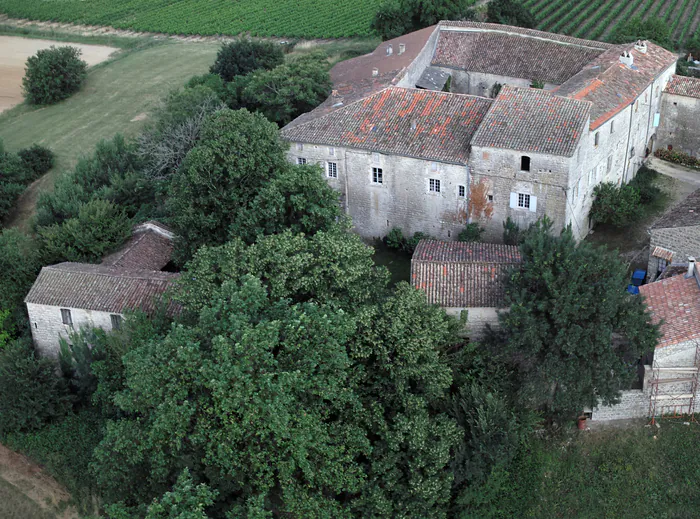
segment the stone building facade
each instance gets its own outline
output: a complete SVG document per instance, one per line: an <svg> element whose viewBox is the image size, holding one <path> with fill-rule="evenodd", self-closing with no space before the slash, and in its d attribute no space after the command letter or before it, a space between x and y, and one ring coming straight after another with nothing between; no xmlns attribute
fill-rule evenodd
<svg viewBox="0 0 700 519"><path fill-rule="evenodd" d="M600 421L616 419L637 418L697 412L698 370L700 366L700 274L693 258L682 273L640 287L640 296L644 298L654 321L660 324L661 337L654 351L652 365L643 365L642 388L623 391L620 403L610 406L598 406L591 411L591 419Z"/></svg>
<svg viewBox="0 0 700 519"><path fill-rule="evenodd" d="M510 270L520 264L521 257L517 246L488 243L471 243L422 240L416 248L411 261L411 282L414 287L424 292L429 303L441 306L447 314L459 318L465 318L465 335L472 339L482 338L487 325L494 326L498 324L498 312L505 307L505 282Z"/></svg>
<svg viewBox="0 0 700 519"><path fill-rule="evenodd" d="M682 152L695 157L700 157L700 117L696 114L700 113L700 78L674 76L663 91L661 111L663 115L658 131L658 147Z"/></svg>
<svg viewBox="0 0 700 519"><path fill-rule="evenodd" d="M467 221L480 221L489 240L501 240L503 220L510 217L523 226L546 213L559 229L570 224L579 239L590 231L588 217L594 187L601 182L629 182L655 144L656 129L665 116L661 111L661 94L675 71L675 55L649 42L614 45L508 26L468 22L442 22L438 25L381 44L373 53L338 64L331 72L334 89L329 99L312 112L302 115L283 129L282 136L290 142L289 161L311 161L321 164L330 183L339 190L345 209L353 219L357 232L366 237L382 237L394 226L409 234L420 230L442 239L452 239ZM491 217L474 214L469 203L473 185L487 183ZM375 186L373 171L387 169L387 186ZM332 153L340 157L331 173L327 169ZM440 92L446 73L450 78L450 92ZM542 82L544 89L529 88L533 81ZM493 99L495 84L504 85ZM440 179L439 195L433 188Z"/></svg>
<svg viewBox="0 0 700 519"><path fill-rule="evenodd" d="M647 270L649 280L653 281L670 265L687 263L689 257L700 258L700 190L697 190L667 212L652 225L649 231L650 235L650 253Z"/></svg>
<svg viewBox="0 0 700 519"><path fill-rule="evenodd" d="M137 310L152 313L157 309L164 294L179 274L159 271L169 263L173 246L173 235L167 228L155 222L148 222L136 228L131 239L119 250L105 258L101 265L95 265L69 262L43 267L38 277L25 299L33 340L38 353L56 359L60 352L60 339L68 339L71 333L84 328L99 328L109 331L120 327L126 312Z"/></svg>

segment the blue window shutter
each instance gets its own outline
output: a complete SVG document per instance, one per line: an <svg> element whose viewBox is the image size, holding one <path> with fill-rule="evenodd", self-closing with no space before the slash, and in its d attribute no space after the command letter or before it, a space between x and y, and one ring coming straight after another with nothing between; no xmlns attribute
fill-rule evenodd
<svg viewBox="0 0 700 519"><path fill-rule="evenodd" d="M660 112L659 114L658 112L654 114L653 126L656 127L658 127L660 123Z"/></svg>

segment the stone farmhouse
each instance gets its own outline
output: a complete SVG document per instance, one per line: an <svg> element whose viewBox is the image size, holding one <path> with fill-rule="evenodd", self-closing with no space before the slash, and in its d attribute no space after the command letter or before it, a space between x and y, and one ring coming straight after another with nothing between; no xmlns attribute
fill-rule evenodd
<svg viewBox="0 0 700 519"><path fill-rule="evenodd" d="M686 264L688 257L700 258L700 190L696 190L684 200L669 210L651 226L649 231L650 237L650 253L647 270L649 280L654 281L669 265Z"/></svg>
<svg viewBox="0 0 700 519"><path fill-rule="evenodd" d="M331 186L338 190L343 208L352 218L358 233L367 238L384 236L394 226L409 234L420 231L442 239L454 238L467 222L479 220L488 241L502 240L502 223L509 216L523 227L545 214L554 220L555 230L571 223L576 237L583 238L591 228L588 216L594 186L605 181L619 183L630 180L656 144L658 127L666 116L662 110L662 93L675 73L676 55L648 41L617 45L515 27L475 22L443 22L434 26L383 43L372 53L339 63L330 71L334 86L331 96L314 110L299 117L282 130L282 135L291 145L287 158L296 163L320 163ZM534 81L544 88L530 88Z"/></svg>
<svg viewBox="0 0 700 519"><path fill-rule="evenodd" d="M482 337L486 325L496 325L498 321L497 310L505 308L505 283L509 270L522 262L518 246L488 243L449 242L432 240L422 240L416 248L411 261L411 282L414 287L425 292L428 302L443 307L448 315L461 317L466 313L467 334L472 340Z"/></svg>
<svg viewBox="0 0 700 519"><path fill-rule="evenodd" d="M42 268L40 273L25 299L33 340L38 352L46 356L57 358L60 351L60 337L68 338L70 333L84 327L96 327L108 330L119 329L126 312L133 310L140 310L150 313L156 310L161 297L179 274L160 271L170 263L174 236L168 229L156 222L148 222L135 228L132 238L120 250L109 256L99 265L66 262Z"/></svg>
<svg viewBox="0 0 700 519"><path fill-rule="evenodd" d="M592 420L603 420L653 417L672 414L686 414L697 412L698 380L698 371L700 364L700 275L694 258L690 258L683 270L670 269L657 281L640 287L640 295L644 298L654 321L660 324L661 337L654 351L652 365L644 365L640 378L642 388L623 391L620 403L612 406L601 406L590 411Z"/></svg>
<svg viewBox="0 0 700 519"><path fill-rule="evenodd" d="M663 115L658 131L658 147L683 152L695 157L700 157L700 119L697 115L700 111L700 79L680 76L673 76L667 85L663 93L661 111Z"/></svg>

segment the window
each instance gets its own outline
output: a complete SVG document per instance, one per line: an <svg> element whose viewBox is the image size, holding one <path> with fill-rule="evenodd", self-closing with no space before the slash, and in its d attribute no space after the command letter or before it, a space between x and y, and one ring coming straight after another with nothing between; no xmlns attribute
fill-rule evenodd
<svg viewBox="0 0 700 519"><path fill-rule="evenodd" d="M595 177L595 169L588 172L588 186L590 187L592 184Z"/></svg>
<svg viewBox="0 0 700 519"><path fill-rule="evenodd" d="M594 146L596 146L596 148L599 144L599 132L596 132L594 138Z"/></svg>
<svg viewBox="0 0 700 519"><path fill-rule="evenodd" d="M530 157L526 156L522 156L521 159L521 170L524 171L530 171L530 165L531 161Z"/></svg>
<svg viewBox="0 0 700 519"><path fill-rule="evenodd" d="M430 192L434 192L439 193L440 191L440 180L438 179L429 179L429 188Z"/></svg>
<svg viewBox="0 0 700 519"><path fill-rule="evenodd" d="M327 176L330 178L336 178L338 177L337 170L337 163L333 162L327 162Z"/></svg>
<svg viewBox="0 0 700 519"><path fill-rule="evenodd" d="M491 194L487 195L488 202L493 202L493 195L489 195Z"/></svg>
<svg viewBox="0 0 700 519"><path fill-rule="evenodd" d="M72 320L71 311L68 309L61 309L61 314L62 320L62 324L72 326L73 324Z"/></svg>
<svg viewBox="0 0 700 519"><path fill-rule="evenodd" d="M372 155L372 159L374 164L379 164L380 160L379 154L377 153L373 153Z"/></svg>
<svg viewBox="0 0 700 519"><path fill-rule="evenodd" d="M438 166L437 162L431 162L431 171L436 172L434 171L438 171Z"/></svg>
<svg viewBox="0 0 700 519"><path fill-rule="evenodd" d="M299 157L298 159L297 157L297 164L300 165L305 165L307 162L306 158Z"/></svg>
<svg viewBox="0 0 700 519"><path fill-rule="evenodd" d="M611 172L613 159L612 155L608 157L607 162L607 173L609 174Z"/></svg>
<svg viewBox="0 0 700 519"><path fill-rule="evenodd" d="M383 172L382 168L373 167L372 170L372 182L378 184L383 184Z"/></svg>
<svg viewBox="0 0 700 519"><path fill-rule="evenodd" d="M297 143L296 145L296 149L299 151L303 151L303 144L301 143Z"/></svg>
<svg viewBox="0 0 700 519"><path fill-rule="evenodd" d="M611 121L610 126L610 133L613 134L614 132L614 121Z"/></svg>
<svg viewBox="0 0 700 519"><path fill-rule="evenodd" d="M331 156L335 156L335 149L333 147L329 147L329 155Z"/></svg>
<svg viewBox="0 0 700 519"><path fill-rule="evenodd" d="M122 317L123 316L115 314L110 315L110 316L112 328L114 330L120 330L122 321Z"/></svg>
<svg viewBox="0 0 700 519"><path fill-rule="evenodd" d="M660 93L660 88L658 85L656 88L656 97L658 97Z"/></svg>
<svg viewBox="0 0 700 519"><path fill-rule="evenodd" d="M528 194L519 193L518 196L518 207L523 208L530 208L530 195Z"/></svg>
<svg viewBox="0 0 700 519"><path fill-rule="evenodd" d="M638 110L638 101L639 100L635 101L634 105L635 109L635 112L639 111Z"/></svg>
<svg viewBox="0 0 700 519"><path fill-rule="evenodd" d="M462 185L459 185L458 188L458 197L461 198L465 198L466 196L466 186Z"/></svg>

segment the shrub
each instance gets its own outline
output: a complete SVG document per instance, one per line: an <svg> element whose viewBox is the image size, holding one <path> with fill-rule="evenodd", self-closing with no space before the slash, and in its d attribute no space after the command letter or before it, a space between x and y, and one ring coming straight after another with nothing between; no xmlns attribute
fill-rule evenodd
<svg viewBox="0 0 700 519"><path fill-rule="evenodd" d="M509 217L507 219L503 224L504 231L503 232L503 239L505 244L510 245L519 245L523 237L521 228L518 224Z"/></svg>
<svg viewBox="0 0 700 519"><path fill-rule="evenodd" d="M210 69L210 73L219 75L225 82L231 81L235 76L244 75L259 69L272 69L284 63L284 52L280 45L267 41L257 41L246 39L240 39L229 43L223 44L219 51L215 62Z"/></svg>
<svg viewBox="0 0 700 519"><path fill-rule="evenodd" d="M612 183L602 183L595 187L593 193L595 198L591 207L589 216L597 223L608 223L616 227L624 227L630 224L639 216L640 208L640 195L638 190L629 184L618 187Z"/></svg>
<svg viewBox="0 0 700 519"><path fill-rule="evenodd" d="M471 20L475 18L475 11L470 8L474 1L467 0L434 0L430 2L424 2L417 0L387 0L379 6L370 28L384 40L391 39L413 31L428 27L437 23L441 20Z"/></svg>
<svg viewBox="0 0 700 519"><path fill-rule="evenodd" d="M656 157L670 162L693 168L700 168L700 160L682 152L664 149L659 149L654 152Z"/></svg>
<svg viewBox="0 0 700 519"><path fill-rule="evenodd" d="M644 166L639 169L635 177L628 184L638 190L640 195L640 200L642 204L649 204L658 198L661 193L660 189L654 185L654 180L658 177L658 173L654 170Z"/></svg>
<svg viewBox="0 0 700 519"><path fill-rule="evenodd" d="M23 80L23 89L27 100L30 104L43 105L52 104L67 98L79 90L87 75L87 64L80 59L81 51L75 47L67 46L57 48L53 46L49 49L39 50L35 56L30 57L27 61L26 71Z"/></svg>
<svg viewBox="0 0 700 519"><path fill-rule="evenodd" d="M15 229L4 229L0 234L0 309L5 309L11 311L15 324L19 328L26 327L27 323L25 307L23 300L36 278L41 267L39 252L33 239Z"/></svg>
<svg viewBox="0 0 700 519"><path fill-rule="evenodd" d="M538 80L532 80L530 87L534 89L544 89L545 84L544 81Z"/></svg>
<svg viewBox="0 0 700 519"><path fill-rule="evenodd" d="M458 236L458 241L463 242L477 242L481 241L483 233L485 232L485 229L480 226L478 222L474 222L466 225L465 229L460 232Z"/></svg>
<svg viewBox="0 0 700 519"><path fill-rule="evenodd" d="M104 255L123 243L131 234L131 222L124 213L122 209L105 200L95 199L82 206L77 217L68 220L61 224L57 224L39 229L39 234L42 241L46 262L64 261L85 262L96 262L102 259Z"/></svg>
<svg viewBox="0 0 700 519"><path fill-rule="evenodd" d="M627 43L639 40L647 40L673 51L674 45L671 36L670 25L660 17L651 17L644 20L639 16L635 16L625 23L621 23L617 25L611 36L612 43Z"/></svg>
<svg viewBox="0 0 700 519"><path fill-rule="evenodd" d="M36 144L35 144L29 148L26 148L19 151L18 155L24 163L33 173L34 178L37 178L45 173L53 167L54 163L54 153L49 149Z"/></svg>
<svg viewBox="0 0 700 519"><path fill-rule="evenodd" d="M419 242L423 239L432 239L429 235L421 232L417 232L410 238L405 238L400 228L393 227L384 239L387 247L402 251L410 255L412 255Z"/></svg>
<svg viewBox="0 0 700 519"><path fill-rule="evenodd" d="M518 26L528 28L534 28L536 25L536 20L532 13L521 4L513 0L494 0L488 3L487 12L487 22Z"/></svg>
<svg viewBox="0 0 700 519"><path fill-rule="evenodd" d="M28 341L18 340L6 346L0 353L0 434L38 429L47 421L65 415L70 408L71 404L65 380L56 376L54 363L51 359L37 357Z"/></svg>

